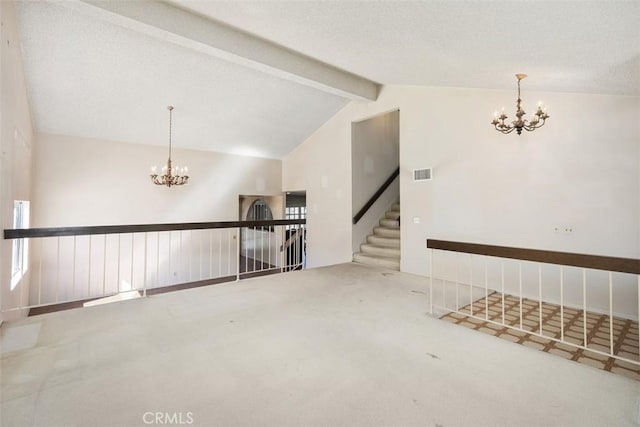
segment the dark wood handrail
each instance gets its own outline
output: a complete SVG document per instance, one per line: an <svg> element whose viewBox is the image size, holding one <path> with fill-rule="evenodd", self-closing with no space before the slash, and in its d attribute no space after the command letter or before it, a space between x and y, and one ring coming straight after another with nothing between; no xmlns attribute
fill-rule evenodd
<svg viewBox="0 0 640 427"><path fill-rule="evenodd" d="M91 226L18 229L4 229L4 239L10 239L44 237L91 235L118 234L148 232L171 231L206 229L235 228L242 227L263 227L283 225L289 225L306 224L306 219L283 219L279 220L249 221L196 222L192 223L148 224L123 225Z"/></svg>
<svg viewBox="0 0 640 427"><path fill-rule="evenodd" d="M357 213L353 218L353 224L356 224L364 215L368 210L384 192L395 179L399 174L400 170L399 166L390 176L373 195L361 209Z"/></svg>
<svg viewBox="0 0 640 427"><path fill-rule="evenodd" d="M625 273L640 274L640 259L624 258L583 254L511 247L482 244L427 239L427 248L497 257L578 267Z"/></svg>

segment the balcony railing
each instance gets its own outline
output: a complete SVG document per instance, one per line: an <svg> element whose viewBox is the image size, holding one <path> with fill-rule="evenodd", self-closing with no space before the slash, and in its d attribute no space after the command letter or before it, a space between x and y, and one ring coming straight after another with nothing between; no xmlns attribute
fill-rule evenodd
<svg viewBox="0 0 640 427"><path fill-rule="evenodd" d="M24 276L21 283L10 292L20 292L20 298L3 298L1 311L21 310L125 295L144 296L165 291L236 280L257 275L285 272L305 268L304 235L306 219L293 220L239 221L163 224L150 224L19 229L4 230L4 239L25 239L27 244L20 245L26 252L22 258L29 264L23 266Z"/></svg>
<svg viewBox="0 0 640 427"><path fill-rule="evenodd" d="M481 320L489 324L518 331L516 335L524 333L634 365L640 366L640 345L638 333L638 317L640 313L640 259L611 257L428 239L430 274L430 313L440 315L452 313Z"/></svg>

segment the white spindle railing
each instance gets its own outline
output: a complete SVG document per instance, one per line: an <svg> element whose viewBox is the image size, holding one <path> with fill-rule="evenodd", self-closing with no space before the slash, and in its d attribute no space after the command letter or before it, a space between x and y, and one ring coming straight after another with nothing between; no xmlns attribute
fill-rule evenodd
<svg viewBox="0 0 640 427"><path fill-rule="evenodd" d="M577 348L640 366L640 341L638 331L638 320L640 313L640 259L608 257L434 240L428 240L430 279L430 312L436 316L452 312ZM462 279L460 273L466 271L467 280ZM441 298L433 293L442 292ZM496 302L490 306L490 298Z"/></svg>
<svg viewBox="0 0 640 427"><path fill-rule="evenodd" d="M32 242L28 256L32 267L19 282L21 298L3 299L0 309L4 312L66 303L92 300L132 292L142 295L161 292L171 286L177 289L240 279L262 274L282 272L304 268L304 252L305 220L274 220L270 221L239 221L210 223L176 224L5 230L5 239L21 238ZM287 240L288 234L296 237Z"/></svg>

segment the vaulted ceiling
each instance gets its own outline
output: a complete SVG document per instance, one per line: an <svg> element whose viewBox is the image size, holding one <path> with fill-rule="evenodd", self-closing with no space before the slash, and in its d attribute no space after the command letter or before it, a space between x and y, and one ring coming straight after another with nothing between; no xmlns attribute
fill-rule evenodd
<svg viewBox="0 0 640 427"><path fill-rule="evenodd" d="M36 131L162 145L167 144L167 105L174 105L174 140L175 146L278 158L286 155L351 100L365 102L375 98L378 84L390 84L515 89L515 72L527 72L526 90L632 95L640 94L640 1L560 2L458 2L440 1L406 2L387 1L373 2L323 1L294 2L173 0L169 2L125 2L82 0L55 1L17 1L27 85Z"/></svg>

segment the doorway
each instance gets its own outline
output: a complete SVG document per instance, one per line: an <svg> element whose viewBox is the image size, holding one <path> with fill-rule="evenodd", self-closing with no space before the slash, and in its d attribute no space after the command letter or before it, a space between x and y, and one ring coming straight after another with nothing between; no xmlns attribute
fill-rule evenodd
<svg viewBox="0 0 640 427"><path fill-rule="evenodd" d="M282 240L281 233L275 226L252 226L240 228L239 276L243 278L280 271L281 261L279 247ZM239 221L265 221L283 218L283 211L284 199L282 195L273 196L255 195L239 195Z"/></svg>
<svg viewBox="0 0 640 427"><path fill-rule="evenodd" d="M283 246L285 257L285 271L304 269L306 265L306 225L295 224L285 226L285 242ZM285 193L285 219L307 219L306 191L290 191Z"/></svg>
<svg viewBox="0 0 640 427"><path fill-rule="evenodd" d="M353 217L352 238L352 249L354 253L360 251L362 243L368 243L367 238L378 224L380 219L384 219L387 210L395 203L399 203L400 195L399 162L400 140L400 110L394 110L352 123L351 130L352 175L352 213Z"/></svg>

